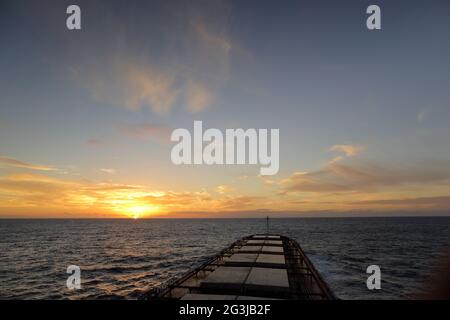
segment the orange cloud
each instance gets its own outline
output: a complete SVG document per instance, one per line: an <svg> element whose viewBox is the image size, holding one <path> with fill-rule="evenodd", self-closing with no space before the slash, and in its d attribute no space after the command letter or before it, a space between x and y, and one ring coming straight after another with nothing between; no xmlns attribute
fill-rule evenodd
<svg viewBox="0 0 450 320"><path fill-rule="evenodd" d="M392 209L409 209L413 208L416 210L450 210L450 196L439 196L435 197L425 197L393 199L383 199L360 201L356 201L351 204L356 205L359 207L370 206L374 206L387 208Z"/></svg>
<svg viewBox="0 0 450 320"><path fill-rule="evenodd" d="M316 171L301 173L295 173L288 178L281 181L284 193L299 192L336 193L377 191L378 190L390 187L412 186L425 187L435 184L450 184L450 162L423 162L416 164L406 164L402 166L382 166L363 161L336 161L329 163L322 168Z"/></svg>
<svg viewBox="0 0 450 320"><path fill-rule="evenodd" d="M153 190L141 185L121 184L106 182L99 183L86 180L71 180L57 178L42 174L20 173L15 173L0 177L0 215L25 212L26 216L35 215L47 217L55 215L62 217L73 216L84 217L130 217L162 215L166 215L172 212L193 210L214 212L215 211L234 208L251 207L253 203L252 197L238 196L214 197L205 190L181 192ZM221 186L220 190L229 191L227 187Z"/></svg>
<svg viewBox="0 0 450 320"><path fill-rule="evenodd" d="M359 210L379 210L384 211L407 210L441 211L450 209L450 197L446 196L450 191L450 161L426 161L399 167L374 164L347 158L341 161L329 163L317 171L295 173L281 181L271 183L271 190L251 188L253 194L240 191L241 185L252 181L243 180L231 194L228 185L220 185L211 192L205 189L185 191L157 190L142 185L106 182L97 182L81 179L76 180L51 176L52 171L37 173L21 172L9 173L0 177L0 217L12 216L61 217L164 217L222 216L230 214L232 216L256 216L267 213L283 215L288 213L293 215L311 212L355 212ZM280 193L273 192L275 188L280 188Z"/></svg>
<svg viewBox="0 0 450 320"><path fill-rule="evenodd" d="M220 185L216 187L215 191L220 194L223 194L231 192L233 189L230 187L226 185Z"/></svg>

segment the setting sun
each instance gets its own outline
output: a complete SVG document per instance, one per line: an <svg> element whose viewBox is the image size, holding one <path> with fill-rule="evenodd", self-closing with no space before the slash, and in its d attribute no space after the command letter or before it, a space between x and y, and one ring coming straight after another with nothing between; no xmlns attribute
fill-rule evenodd
<svg viewBox="0 0 450 320"><path fill-rule="evenodd" d="M126 215L134 219L136 219L144 217L150 215L155 212L158 211L156 206L148 205L134 205L129 207L125 206L122 212Z"/></svg>

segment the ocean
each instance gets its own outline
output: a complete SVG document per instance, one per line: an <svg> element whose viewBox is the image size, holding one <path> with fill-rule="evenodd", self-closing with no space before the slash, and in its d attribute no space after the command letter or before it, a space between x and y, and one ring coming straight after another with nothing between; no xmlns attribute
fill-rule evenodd
<svg viewBox="0 0 450 320"><path fill-rule="evenodd" d="M0 299L135 299L144 291L182 274L243 236L265 231L265 219L172 219L100 220L0 220ZM270 220L270 232L283 234L297 240L336 295L342 299L410 299L422 292L427 279L447 251L450 238L450 217L379 218L299 218ZM373 264L380 266L382 274L381 290L368 290L366 286L366 267ZM81 290L69 290L66 286L68 265L78 265L81 269Z"/></svg>

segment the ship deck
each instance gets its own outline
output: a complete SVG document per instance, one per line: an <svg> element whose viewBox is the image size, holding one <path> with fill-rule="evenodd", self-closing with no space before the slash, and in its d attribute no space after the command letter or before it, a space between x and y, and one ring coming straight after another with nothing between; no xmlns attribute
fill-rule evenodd
<svg viewBox="0 0 450 320"><path fill-rule="evenodd" d="M237 241L198 267L179 278L144 294L143 299L221 300L257 300L280 299L322 300L334 299L334 295L298 244L294 240L280 235L270 234L259 234L250 236Z"/></svg>

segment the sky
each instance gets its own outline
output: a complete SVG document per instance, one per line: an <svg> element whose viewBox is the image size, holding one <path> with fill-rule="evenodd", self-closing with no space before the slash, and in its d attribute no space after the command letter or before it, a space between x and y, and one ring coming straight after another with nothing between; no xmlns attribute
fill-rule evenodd
<svg viewBox="0 0 450 320"><path fill-rule="evenodd" d="M450 3L446 1L242 1L45 1L3 0L0 6L0 218L29 218L260 217L418 214L423 215L450 215L450 40ZM174 165L169 158L173 144L169 136L175 128L192 129L194 120L202 120L204 128L276 128L280 130L280 171L274 176L260 176L260 165ZM66 25L66 7L76 3L81 9L81 30L67 30ZM366 9L372 3L381 7L381 30L368 30Z"/></svg>

